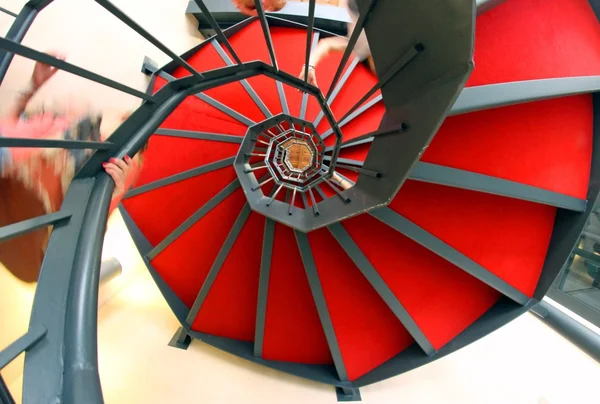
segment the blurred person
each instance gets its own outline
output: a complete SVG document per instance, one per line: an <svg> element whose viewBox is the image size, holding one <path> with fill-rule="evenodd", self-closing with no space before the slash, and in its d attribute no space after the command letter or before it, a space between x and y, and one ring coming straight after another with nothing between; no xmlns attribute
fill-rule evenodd
<svg viewBox="0 0 600 404"><path fill-rule="evenodd" d="M359 11L355 0L339 0L339 6L347 8L351 21L347 26L347 37L332 36L319 41L316 47L311 53L308 66L303 65L301 72L298 77L304 81L305 72L308 68L308 83L317 86L316 68L320 61L331 52L344 52L348 45L349 37L353 32L359 17ZM364 30L362 30L357 40L353 50L357 57L363 62L367 63L372 72L376 73L368 42Z"/></svg>
<svg viewBox="0 0 600 404"><path fill-rule="evenodd" d="M256 16L257 12L255 6L255 0L232 0L234 4L238 9L242 13L249 16ZM281 10L286 4L288 0L262 0L263 10L272 12Z"/></svg>
<svg viewBox="0 0 600 404"><path fill-rule="evenodd" d="M0 148L0 227L59 210L69 185L75 174L91 156L92 150L73 150L54 148ZM101 128L102 115L84 111L76 105L60 105L44 110L26 112L30 100L36 93L59 69L37 62L35 66L28 87L18 95L6 114L0 120L0 137L94 141L104 141L112 133ZM0 262L18 278L26 282L36 282L51 228L44 228L10 240L0 243ZM141 152L133 158L113 159L103 164L104 170L116 182L110 209L114 210L137 176L141 163ZM117 121L122 122L129 114L122 114ZM64 60L64 56L56 53L49 54Z"/></svg>

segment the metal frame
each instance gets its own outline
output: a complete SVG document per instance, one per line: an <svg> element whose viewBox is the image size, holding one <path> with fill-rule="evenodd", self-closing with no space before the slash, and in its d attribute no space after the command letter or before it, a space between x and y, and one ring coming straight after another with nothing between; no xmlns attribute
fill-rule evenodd
<svg viewBox="0 0 600 404"><path fill-rule="evenodd" d="M246 203L240 212L224 242L207 275L190 310L186 319L187 324L191 327L202 306L224 263L248 218L250 216L251 210L248 204Z"/></svg>
<svg viewBox="0 0 600 404"><path fill-rule="evenodd" d="M372 265L345 229L339 222L328 227L330 232L363 275L402 324L421 348L428 355L432 355L437 351L410 315Z"/></svg>
<svg viewBox="0 0 600 404"><path fill-rule="evenodd" d="M535 314L545 323L597 361L600 362L600 335L585 326L552 305L542 300L530 310Z"/></svg>
<svg viewBox="0 0 600 404"><path fill-rule="evenodd" d="M0 364L10 361L16 352L26 350L23 402L102 402L97 356L97 305L102 241L114 184L100 165L109 158L135 154L153 134L239 143L230 135L156 129L185 98L224 84L239 81L258 104L245 80L260 73L276 80L283 111L289 111L282 84L293 86L317 98L340 143L341 131L329 107L349 74L341 75L353 46L349 46L327 98L316 88L278 69L268 23L303 27L299 24L265 16L260 0L256 0L258 14L273 65L257 62L232 64L220 69L199 73L184 60L209 43L219 49L216 38L233 53L227 38L257 18L249 19L209 39L179 57L107 0L97 2L173 59L160 70L146 62L144 71L151 74L151 87L156 76L166 77L177 65L189 70L192 76L171 80L157 92L142 92L19 44L36 16L51 0L30 0L22 9L5 38L0 39L0 83L5 75L14 53L37 60L143 99L143 103L113 134L108 142L2 140L2 146L90 148L97 150L72 181L60 212L0 228L0 241L51 224L53 228L35 295L28 334L0 354ZM389 203L446 115L558 96L598 91L598 78L559 79L468 89L458 95L472 67L472 16L461 14L441 3L429 16L445 35L462 39L438 55L436 34L419 23L424 15L418 7L398 14L402 2L383 2L375 8L375 1L362 0L360 28L365 28L381 80L370 93L380 88L387 112L376 137L365 163L338 159L339 146L334 147L328 168L333 171L337 162L348 164L360 173L356 186L343 192L323 177L339 197L327 198L319 184L313 188L325 201L317 204L311 187L312 218L323 218L303 228L311 230ZM384 209L371 213L484 281L521 304L504 297L474 324L430 357L422 353L432 351L414 327L410 330L419 342L354 382L349 383L306 234L296 231L296 238L316 305L336 366L307 365L263 360L261 354L275 222L266 219L260 281L255 344L208 335L189 328L251 210L247 206L242 210L190 311L151 266L150 260L240 185L235 180L153 248L121 206L121 212L147 267L182 326L180 336L198 339L251 361L306 378L338 386L346 396L356 392L357 388L398 374L437 359L476 340L523 313L544 295L580 235L591 208L589 203L583 211L559 209L543 272L533 299L527 299L451 249L416 228L403 226ZM407 322L363 255L340 230L341 225L331 225L332 232L388 304ZM600 159L600 94L594 95L594 148L589 202L597 200L600 189L598 163ZM229 164L227 159L214 165L199 167L136 190L137 194ZM200 94L201 98L227 113L236 113L220 103ZM387 24L385 32L377 31L390 15L400 16L397 24ZM498 3L492 0L479 0L478 12ZM346 113L345 121L358 112L364 98ZM0 397L9 402L5 385L0 379ZM388 154L389 149L402 150L402 159ZM297 217L288 207L276 215ZM315 25L315 12L308 19L309 33ZM308 197L302 192L304 211L309 211ZM407 58L396 58L412 47L419 55L409 52ZM416 48L415 44L427 44L426 52ZM381 38L401 38L391 44ZM254 123L241 115L237 117L247 124ZM452 55L452 59L436 59L441 55ZM314 28L325 36L332 34ZM347 203L360 200L363 205ZM316 9L312 0L308 8Z"/></svg>
<svg viewBox="0 0 600 404"><path fill-rule="evenodd" d="M458 267L516 302L523 305L531 299L523 293L499 277L433 235L394 211L390 208L386 207L371 212L372 216L389 226Z"/></svg>

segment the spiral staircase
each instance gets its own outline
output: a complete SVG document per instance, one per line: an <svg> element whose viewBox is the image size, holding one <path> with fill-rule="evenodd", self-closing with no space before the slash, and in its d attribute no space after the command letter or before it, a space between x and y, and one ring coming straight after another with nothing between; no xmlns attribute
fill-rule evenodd
<svg viewBox="0 0 600 404"><path fill-rule="evenodd" d="M67 402L98 402L102 400L95 356L96 301L98 260L112 185L99 165L109 157L135 153L149 139L143 170L120 208L137 247L161 292L182 325L170 343L183 349L194 338L264 366L335 386L340 400L360 400L359 388L427 364L469 344L519 316L541 300L574 246L599 192L597 125L600 107L600 26L593 11L600 11L600 2L583 0L429 1L363 0L358 3L378 77L349 52L329 55L316 69L320 90L295 77L318 41L332 34L314 27L315 1L310 1L307 26L265 15L259 4L258 15L223 31L198 0L217 34L181 56L175 55L108 1L99 3L174 59L162 68L146 58L142 70L151 77L145 94L20 45L18 36L0 41L5 51L32 57L147 100L96 153L76 176L61 211L41 224L55 226L42 269L31 324L20 351L26 351L24 402L38 402L52 396ZM0 234L6 238L25 230L12 227ZM58 314L49 312L57 305L66 309ZM53 142L47 147L77 147ZM48 373L62 368L64 376ZM41 11L38 0L31 10ZM66 264L71 271L56 270Z"/></svg>

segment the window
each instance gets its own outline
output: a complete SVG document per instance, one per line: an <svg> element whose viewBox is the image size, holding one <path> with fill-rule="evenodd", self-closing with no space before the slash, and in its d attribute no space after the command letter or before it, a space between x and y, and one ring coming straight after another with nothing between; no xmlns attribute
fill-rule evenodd
<svg viewBox="0 0 600 404"><path fill-rule="evenodd" d="M576 245L563 269L548 292L548 296L600 328L600 203L597 202Z"/></svg>

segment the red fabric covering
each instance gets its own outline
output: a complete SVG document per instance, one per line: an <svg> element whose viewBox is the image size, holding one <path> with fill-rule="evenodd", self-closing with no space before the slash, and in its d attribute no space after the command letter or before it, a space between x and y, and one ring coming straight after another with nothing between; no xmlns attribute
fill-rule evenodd
<svg viewBox="0 0 600 404"><path fill-rule="evenodd" d="M553 226L556 208L524 201L454 188L412 181L407 181L390 205L391 208L458 250L530 297L533 295L545 257Z"/></svg>
<svg viewBox="0 0 600 404"><path fill-rule="evenodd" d="M192 326L196 330L215 335L247 341L254 341L258 287L261 259L262 237L264 230L265 220L263 216L252 212L221 269Z"/></svg>
<svg viewBox="0 0 600 404"><path fill-rule="evenodd" d="M546 78L596 75L600 75L600 26L587 0L507 0L506 2L477 18L474 56L475 68L466 86L475 86L487 84Z"/></svg>
<svg viewBox="0 0 600 404"><path fill-rule="evenodd" d="M480 173L514 181L585 199L587 194L591 164L593 116L591 95L581 95L495 109L447 118L421 160L423 161Z"/></svg>
<svg viewBox="0 0 600 404"><path fill-rule="evenodd" d="M262 121L265 117L239 82L234 82L204 91L204 93L238 112L255 121ZM201 49L188 59L188 63L200 72L224 67L227 65L211 44L208 44ZM172 75L178 78L190 75L183 67L178 67Z"/></svg>
<svg viewBox="0 0 600 404"><path fill-rule="evenodd" d="M363 215L343 222L343 225L378 272L435 348L439 349L465 329L483 314L500 298L500 294L475 278L421 246L369 215Z"/></svg>
<svg viewBox="0 0 600 404"><path fill-rule="evenodd" d="M243 62L260 61L270 64L270 58L262 32L262 29L259 21L255 21L239 32L230 37L229 40L237 55ZM276 81L263 75L248 78L249 83L273 115L283 112L279 98L275 82ZM281 55L277 54L278 59Z"/></svg>
<svg viewBox="0 0 600 404"><path fill-rule="evenodd" d="M337 339L349 379L354 380L390 359L413 343L412 337L371 286L327 229L310 232L309 238L319 276Z"/></svg>
<svg viewBox="0 0 600 404"><path fill-rule="evenodd" d="M265 359L314 364L325 364L332 363L330 352L321 325L297 246L294 232L291 228L276 223L274 238L272 261L270 274L263 347L263 355Z"/></svg>
<svg viewBox="0 0 600 404"><path fill-rule="evenodd" d="M236 178L235 172L231 166L176 183L124 200L123 203L133 219L151 244L155 246L167 236L184 221L227 185Z"/></svg>
<svg viewBox="0 0 600 404"><path fill-rule="evenodd" d="M144 155L144 168L139 177L136 186L141 186L161 179L170 176L227 158L235 157L239 149L239 145L231 143L223 143L205 140L156 135L153 135L150 140L148 149Z"/></svg>
<svg viewBox="0 0 600 404"><path fill-rule="evenodd" d="M159 254L151 263L164 280L189 308L192 305L211 266L233 224L246 200L243 190L239 189L213 209Z"/></svg>

